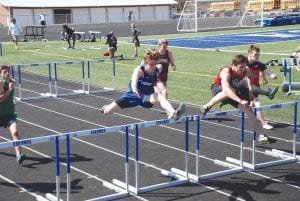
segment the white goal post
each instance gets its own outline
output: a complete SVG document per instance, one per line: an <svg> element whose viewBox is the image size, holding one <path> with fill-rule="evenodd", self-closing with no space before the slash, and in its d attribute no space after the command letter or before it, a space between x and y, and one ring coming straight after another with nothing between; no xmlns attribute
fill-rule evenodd
<svg viewBox="0 0 300 201"><path fill-rule="evenodd" d="M185 3L180 15L177 26L177 31L190 32L195 32L203 30L212 29L210 30L219 29L233 28L240 27L244 27L263 26L263 18L285 15L289 12L293 14L293 11L300 7L296 5L298 4L292 5L293 2L299 2L300 0L187 0ZM290 2L290 4L286 4L286 2Z"/></svg>

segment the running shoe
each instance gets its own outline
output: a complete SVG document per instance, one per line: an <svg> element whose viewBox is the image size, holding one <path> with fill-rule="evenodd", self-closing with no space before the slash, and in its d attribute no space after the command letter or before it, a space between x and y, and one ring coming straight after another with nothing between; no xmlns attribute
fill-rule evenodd
<svg viewBox="0 0 300 201"><path fill-rule="evenodd" d="M204 115L208 114L207 113L208 111L209 113L209 111L212 107L205 105L201 106L200 107L200 113Z"/></svg>
<svg viewBox="0 0 300 201"><path fill-rule="evenodd" d="M268 98L271 100L275 98L274 97L277 92L279 88L278 86L273 89L268 88L268 92L269 92Z"/></svg>
<svg viewBox="0 0 300 201"><path fill-rule="evenodd" d="M174 114L170 117L175 121L179 120L179 119L185 112L185 104L181 103L180 103L179 107L174 111Z"/></svg>
<svg viewBox="0 0 300 201"><path fill-rule="evenodd" d="M102 108L100 110L101 113L103 114L105 110L108 106L109 105L106 105L102 106Z"/></svg>
<svg viewBox="0 0 300 201"><path fill-rule="evenodd" d="M263 125L263 128L269 130L273 129L273 126L271 125L267 122Z"/></svg>
<svg viewBox="0 0 300 201"><path fill-rule="evenodd" d="M269 139L266 134L263 134L259 135L259 140L258 138L259 144L269 144L270 143Z"/></svg>
<svg viewBox="0 0 300 201"><path fill-rule="evenodd" d="M19 165L20 164L25 160L25 155L24 154L20 154L16 156L16 159Z"/></svg>

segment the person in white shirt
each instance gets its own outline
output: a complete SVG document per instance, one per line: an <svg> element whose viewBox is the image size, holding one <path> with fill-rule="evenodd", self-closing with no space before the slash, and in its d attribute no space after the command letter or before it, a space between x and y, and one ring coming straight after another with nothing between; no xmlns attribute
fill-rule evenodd
<svg viewBox="0 0 300 201"><path fill-rule="evenodd" d="M19 36L22 31L22 28L19 23L17 23L15 18L12 18L11 21L10 26L9 24L8 34L11 38L11 41L14 42L15 46L15 49L19 50L18 46Z"/></svg>
<svg viewBox="0 0 300 201"><path fill-rule="evenodd" d="M46 26L45 14L44 11L41 15L40 13L40 25L42 26Z"/></svg>

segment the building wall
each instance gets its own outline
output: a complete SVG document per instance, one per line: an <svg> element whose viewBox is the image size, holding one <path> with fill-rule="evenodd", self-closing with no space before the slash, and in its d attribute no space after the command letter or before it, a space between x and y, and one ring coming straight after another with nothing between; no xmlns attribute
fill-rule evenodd
<svg viewBox="0 0 300 201"><path fill-rule="evenodd" d="M126 7L103 7L81 8L61 8L66 10L70 9L70 16L66 16L65 18L71 18L70 22L63 22L59 19L59 23L85 24L94 23L101 23L124 22L128 22L128 15L129 11L133 11L131 18L133 22L149 21L155 21L168 20L172 18L170 18L171 6L165 5L167 6L148 6ZM44 12L46 16L46 24L49 25L56 23L55 22L54 10L57 8L50 9L50 8L45 9L39 8L40 9L22 8L11 8L13 15L22 26L31 25L39 25L39 18L40 14ZM6 25L6 18L9 17L8 11L5 11L2 7L6 14L1 19L0 23ZM60 18L65 19L61 15Z"/></svg>
<svg viewBox="0 0 300 201"><path fill-rule="evenodd" d="M8 19L9 14L9 10L6 8L2 6L0 6L0 14L1 12L0 19L0 25L7 26L7 25L9 18Z"/></svg>
<svg viewBox="0 0 300 201"><path fill-rule="evenodd" d="M108 9L104 8L92 8L90 9L91 19L91 23L105 23L106 21L106 13L107 11L106 10Z"/></svg>
<svg viewBox="0 0 300 201"><path fill-rule="evenodd" d="M90 23L90 9L88 8L73 8L71 12L72 18L72 22L76 22L76 24L86 24Z"/></svg>

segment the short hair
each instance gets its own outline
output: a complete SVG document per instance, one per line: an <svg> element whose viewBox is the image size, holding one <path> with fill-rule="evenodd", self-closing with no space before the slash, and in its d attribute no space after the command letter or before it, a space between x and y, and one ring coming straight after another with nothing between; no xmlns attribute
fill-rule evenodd
<svg viewBox="0 0 300 201"><path fill-rule="evenodd" d="M158 59L158 54L155 52L151 52L153 51L149 52L148 51L145 55L144 53L144 58L143 59L144 63L149 62L147 61L153 60L157 61Z"/></svg>
<svg viewBox="0 0 300 201"><path fill-rule="evenodd" d="M13 22L17 20L13 17L11 20L11 22Z"/></svg>
<svg viewBox="0 0 300 201"><path fill-rule="evenodd" d="M235 66L242 64L248 64L248 60L247 57L243 56L245 55L239 54L235 56L234 57L232 61L232 65L236 65Z"/></svg>
<svg viewBox="0 0 300 201"><path fill-rule="evenodd" d="M166 39L159 39L158 41L158 45L165 43L167 46L168 44L168 40Z"/></svg>
<svg viewBox="0 0 300 201"><path fill-rule="evenodd" d="M251 45L248 50L248 54L249 53L253 51L260 52L260 48L254 45Z"/></svg>
<svg viewBox="0 0 300 201"><path fill-rule="evenodd" d="M0 72L5 69L9 69L11 68L7 65L0 64Z"/></svg>

